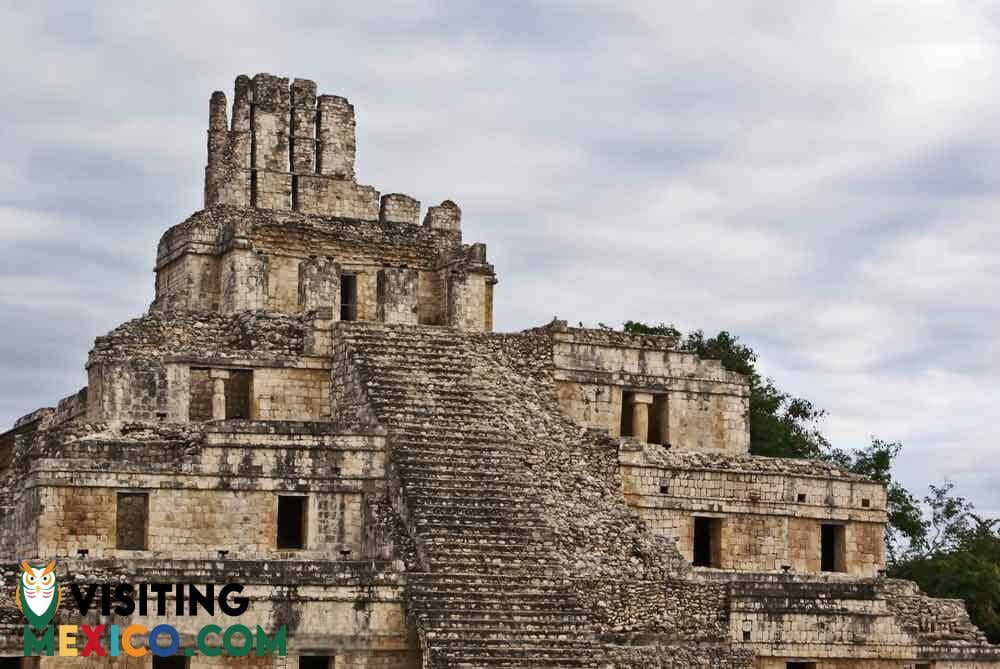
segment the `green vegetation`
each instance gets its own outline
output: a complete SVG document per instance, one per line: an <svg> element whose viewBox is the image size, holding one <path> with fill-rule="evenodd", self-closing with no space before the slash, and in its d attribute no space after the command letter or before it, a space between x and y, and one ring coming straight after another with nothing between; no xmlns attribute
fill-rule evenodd
<svg viewBox="0 0 1000 669"><path fill-rule="evenodd" d="M955 493L953 484L930 485L928 494L920 500L892 478L892 466L902 449L902 444L873 438L869 447L849 452L834 448L820 432L820 423L825 413L807 400L780 390L771 379L763 377L758 370L756 352L725 330L709 338L700 329L684 335L672 325L653 325L627 320L623 330L633 333L671 336L678 339L678 349L697 353L704 358L720 360L726 369L746 375L750 385L750 436L752 454L764 456L819 459L831 462L887 485L889 523L886 537L888 576L916 581L931 596L964 599L973 622L984 630L992 643L1000 642L1000 519L986 519L976 515L972 503Z"/></svg>

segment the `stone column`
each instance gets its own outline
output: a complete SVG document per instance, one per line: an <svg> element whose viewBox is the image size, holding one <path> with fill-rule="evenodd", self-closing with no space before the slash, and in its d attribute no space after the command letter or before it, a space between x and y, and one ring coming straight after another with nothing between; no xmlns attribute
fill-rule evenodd
<svg viewBox="0 0 1000 669"><path fill-rule="evenodd" d="M212 409L212 416L213 420L226 420L226 408L225 385L226 381L229 377L229 372L222 370L210 370L210 377L213 382Z"/></svg>
<svg viewBox="0 0 1000 669"><path fill-rule="evenodd" d="M632 400L632 435L639 441L644 443L648 442L648 438L649 414L650 406L653 402L653 396L648 393L634 393Z"/></svg>
<svg viewBox="0 0 1000 669"><path fill-rule="evenodd" d="M658 413L657 417L660 434L654 436L658 437L658 443L665 445L671 444L670 438L669 417L669 402L668 395L665 394L657 397L654 403L654 408Z"/></svg>

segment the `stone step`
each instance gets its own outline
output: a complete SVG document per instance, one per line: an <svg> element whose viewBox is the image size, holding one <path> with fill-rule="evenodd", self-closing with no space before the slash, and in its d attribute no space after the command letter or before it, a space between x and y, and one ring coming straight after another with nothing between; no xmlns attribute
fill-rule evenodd
<svg viewBox="0 0 1000 669"><path fill-rule="evenodd" d="M520 468L524 467L524 453L522 449L505 442L486 442L470 440L461 444L456 443L446 446L430 443L403 443L392 439L390 446L393 461L401 464L405 463L414 465L439 463L446 459L458 458L463 460L480 462L485 466Z"/></svg>
<svg viewBox="0 0 1000 669"><path fill-rule="evenodd" d="M546 556L536 555L524 555L516 557L511 556L483 555L476 556L447 554L434 554L428 556L429 566L437 571L448 572L507 574L513 571L520 571L529 570L533 573L544 574L562 574L562 568L558 562Z"/></svg>
<svg viewBox="0 0 1000 669"><path fill-rule="evenodd" d="M375 379L382 383L398 382L402 385L411 385L404 382L406 374L411 374L410 382L415 380L439 382L445 380L472 387L478 383L474 379L472 366L463 358L445 356L423 357L405 354L397 357L381 357L376 354L362 353L354 357L355 364L371 368L376 368L381 372Z"/></svg>
<svg viewBox="0 0 1000 669"><path fill-rule="evenodd" d="M520 522L505 518L491 520L485 519L465 520L443 516L437 516L432 519L421 514L416 516L415 524L419 532L428 536L446 535L454 536L456 532L464 538L469 537L479 537L517 535L524 535L539 539L552 531L544 522L538 520L531 520Z"/></svg>
<svg viewBox="0 0 1000 669"><path fill-rule="evenodd" d="M513 610L491 611L489 609L463 610L435 607L436 608L415 610L415 616L430 628L437 629L461 628L465 626L487 630L492 629L505 629L512 626L516 628L523 625L529 628L536 627L547 630L575 629L588 634L592 629L590 620L584 611L573 612L569 609L552 612L540 610Z"/></svg>
<svg viewBox="0 0 1000 669"><path fill-rule="evenodd" d="M538 518L533 506L526 504L524 500L517 499L489 497L469 498L459 498L449 495L445 496L435 495L407 504L416 519L425 518L429 520L441 517L458 516L467 517L471 520L481 515L495 517L508 517L512 519L525 518L534 519Z"/></svg>
<svg viewBox="0 0 1000 669"><path fill-rule="evenodd" d="M456 350L463 350L469 343L469 338L462 336L462 332L451 329L438 329L434 331L427 330L420 332L407 332L394 329L379 331L366 324L366 330L358 329L352 332L344 330L340 332L341 338L349 342L357 344L365 343L370 347L394 347L425 348L429 350L449 349Z"/></svg>
<svg viewBox="0 0 1000 669"><path fill-rule="evenodd" d="M505 616L519 613L524 615L535 614L547 615L561 621L563 615L575 615L579 612L574 598L566 594L552 594L529 596L528 594L505 596L471 593L457 593L451 596L440 593L426 594L415 592L407 596L409 607L415 613L427 613L437 617L460 618L470 615L480 616L487 612Z"/></svg>
<svg viewBox="0 0 1000 669"><path fill-rule="evenodd" d="M486 575L478 573L469 573L407 572L406 581L419 587L438 587L444 584L466 585L475 587L486 586L508 590L518 588L549 589L553 588L562 589L572 588L575 583L573 579L565 577L552 577L528 573L515 575Z"/></svg>
<svg viewBox="0 0 1000 669"><path fill-rule="evenodd" d="M497 467L488 467L477 461L470 458L463 458L445 459L441 458L436 464L414 463L403 461L397 462L397 471L408 477L424 477L431 478L444 477L451 478L468 477L475 480L486 478L501 478L525 483L529 481L525 472Z"/></svg>
<svg viewBox="0 0 1000 669"><path fill-rule="evenodd" d="M444 655L455 661L471 661L475 660L493 662L498 660L531 659L531 666L538 666L537 661L550 660L557 660L562 663L573 662L588 663L593 661L594 656L601 651L594 641L575 641L559 644L546 641L535 643L524 642L513 644L503 641L488 641L473 643L459 639L435 639L435 646ZM589 666L580 664L560 664L559 666Z"/></svg>
<svg viewBox="0 0 1000 669"><path fill-rule="evenodd" d="M511 535L511 536L483 538L466 538L454 535L444 536L428 536L421 533L416 540L434 557L443 558L450 556L480 558L515 556L525 553L529 547L538 547L529 537Z"/></svg>
<svg viewBox="0 0 1000 669"><path fill-rule="evenodd" d="M486 468L521 469L524 465L524 455L522 450L506 444L498 443L476 443L462 446L404 443L393 442L393 458L397 463L415 466L433 466L444 461L458 460L475 462Z"/></svg>
<svg viewBox="0 0 1000 669"><path fill-rule="evenodd" d="M525 457L535 446L518 442L511 426L504 423L496 407L511 400L511 395L478 374L483 365L494 364L476 335L412 326L349 324L337 327L337 354L348 354L361 373L372 410L389 431L390 463L402 486L402 498L412 520L411 528L432 572L407 575L405 599L427 649L428 667L596 667L600 655L586 611L581 609L563 569L551 552L552 530L541 518L538 485ZM535 388L526 388L532 399L557 415L556 398L540 397Z"/></svg>
<svg viewBox="0 0 1000 669"><path fill-rule="evenodd" d="M458 474L454 475L440 474L431 476L401 473L399 478L409 489L434 490L443 488L458 491L468 491L474 494L486 494L506 492L513 494L530 496L537 492L534 484L524 481L511 480L504 476L485 474L477 476L470 474Z"/></svg>
<svg viewBox="0 0 1000 669"><path fill-rule="evenodd" d="M605 663L600 663L595 660L566 659L562 658L535 658L528 660L521 657L478 656L470 659L459 657L443 656L439 659L437 654L432 654L437 664L431 665L437 667L446 667L450 669L479 669L485 667L501 669L507 669L533 667L556 667L593 668L610 666Z"/></svg>
<svg viewBox="0 0 1000 669"><path fill-rule="evenodd" d="M486 425L469 425L460 430L434 424L401 424L395 420L390 421L394 438L402 444L422 444L435 445L446 444L456 448L461 448L483 444L493 444L506 446L510 448L516 447L508 434L497 428Z"/></svg>
<svg viewBox="0 0 1000 669"><path fill-rule="evenodd" d="M380 342L376 339L371 339L364 343L359 342L353 347L356 360L375 362L385 365L391 365L398 361L413 360L449 360L461 365L470 365L475 359L475 354L463 346L441 346L418 342L400 343L396 342L390 343Z"/></svg>
<svg viewBox="0 0 1000 669"><path fill-rule="evenodd" d="M404 477L403 483L407 493L411 495L419 495L461 498L470 498L483 500L512 501L522 499L522 495L533 494L533 489L526 486L507 486L495 484L476 485L472 484L462 484L455 482L436 481L432 479L420 479L412 481Z"/></svg>
<svg viewBox="0 0 1000 669"><path fill-rule="evenodd" d="M424 416L417 416L398 412L388 411L382 419L391 424L394 433L402 433L408 436L427 439L454 438L458 444L489 440L509 442L509 438L496 428L483 421L464 422L461 420L445 416L437 417L433 423Z"/></svg>

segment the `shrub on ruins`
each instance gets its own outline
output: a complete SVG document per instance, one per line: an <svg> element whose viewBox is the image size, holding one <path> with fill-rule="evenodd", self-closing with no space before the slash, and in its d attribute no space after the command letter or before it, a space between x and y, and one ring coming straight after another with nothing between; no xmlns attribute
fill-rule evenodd
<svg viewBox="0 0 1000 669"><path fill-rule="evenodd" d="M888 563L892 564L902 555L926 545L928 526L918 500L892 476L892 465L903 446L898 442L888 442L873 437L870 446L849 452L839 449L832 449L823 457L847 469L886 486L888 523L886 529L886 546Z"/></svg>
<svg viewBox="0 0 1000 669"><path fill-rule="evenodd" d="M830 450L830 445L819 429L819 423L826 412L815 407L810 401L780 390L771 379L763 377L757 369L757 354L735 336L724 330L713 336L706 336L702 330L695 330L684 336L671 324L650 325L630 320L624 323L624 330L631 333L669 336L677 338L679 350L696 353L703 358L720 360L726 369L743 374L748 378L750 389L750 425L751 453L762 456L823 459Z"/></svg>
<svg viewBox="0 0 1000 669"><path fill-rule="evenodd" d="M889 561L895 561L901 553L924 544L926 537L926 526L918 500L892 477L892 466L902 447L899 443L874 438L866 448L849 451L834 449L818 428L825 412L815 407L810 401L779 389L772 380L763 376L757 368L757 353L726 330L710 337L701 330L692 331L685 336L674 326L665 324L651 325L634 321L626 321L623 330L636 334L669 336L678 339L678 349L696 353L703 358L720 360L726 369L747 376L750 388L749 402L751 454L763 456L818 459L829 461L886 485L888 524L886 542Z"/></svg>
<svg viewBox="0 0 1000 669"><path fill-rule="evenodd" d="M782 391L757 371L757 354L729 332L723 331L709 338L699 329L684 335L672 325L626 321L624 330L631 333L667 336L677 339L679 349L696 353L703 358L720 360L725 368L746 375L750 386L750 424L751 454L767 456L822 459L886 485L888 522L886 539L888 576L915 581L930 596L964 599L973 622L985 632L992 643L1000 643L1000 520L984 519L974 514L972 504L954 492L954 484L931 485L929 494L919 500L893 478L893 464L902 449L902 444L874 438L867 447L849 451L833 448L819 430L818 424L824 413L807 400Z"/></svg>
<svg viewBox="0 0 1000 669"><path fill-rule="evenodd" d="M888 571L890 576L914 581L926 592L935 597L964 599L972 621L983 630L992 643L1000 643L1000 536L998 530L1000 519L986 519L974 513L972 504L954 493L952 484L948 483L942 486L930 486L930 494L924 497L924 503L928 509L927 536L924 544L915 548L890 565Z"/></svg>

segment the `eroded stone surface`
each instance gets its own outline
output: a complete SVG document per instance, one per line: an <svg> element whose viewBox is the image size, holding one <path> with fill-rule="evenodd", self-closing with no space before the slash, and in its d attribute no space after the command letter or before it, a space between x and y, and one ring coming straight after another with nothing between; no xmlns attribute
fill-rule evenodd
<svg viewBox="0 0 1000 669"><path fill-rule="evenodd" d="M157 250L155 299L148 313L96 339L87 362L88 387L20 419L0 439L0 656L20 655L22 616L12 605L18 558L59 558L61 582L156 581L245 584L253 602L243 625L289 626L289 658L254 658L251 666L296 667L301 653L328 655L335 667L692 667L736 669L813 666L825 669L1000 666L1000 654L969 621L962 602L930 599L910 583L884 579L885 489L827 463L750 456L747 379L676 348L674 339L571 327L560 321L517 334L491 334L495 275L483 244L462 244L460 208L451 200L428 208L421 225L419 201L399 193L384 195L355 181L355 108L343 97L319 94L313 81L261 75L237 78L231 111L221 91L211 97L204 209L164 233ZM175 620L187 645L206 617ZM246 666L249 662L196 657L190 667ZM97 622L62 607L61 623ZM70 660L43 658L41 667L69 666Z"/></svg>

